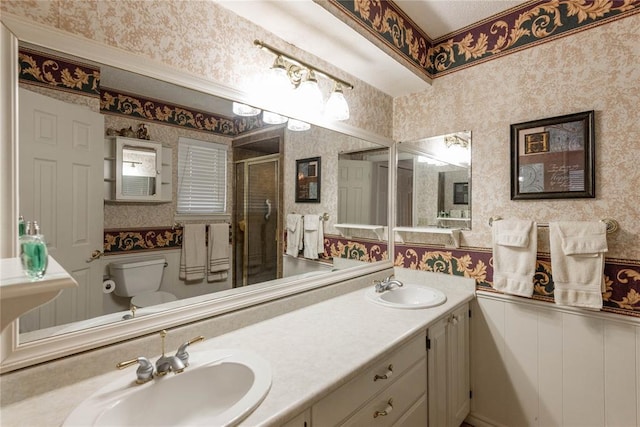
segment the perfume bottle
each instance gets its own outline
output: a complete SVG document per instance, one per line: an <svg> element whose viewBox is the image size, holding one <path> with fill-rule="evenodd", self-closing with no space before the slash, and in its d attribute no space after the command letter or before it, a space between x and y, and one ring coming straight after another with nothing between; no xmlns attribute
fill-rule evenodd
<svg viewBox="0 0 640 427"><path fill-rule="evenodd" d="M45 274L48 262L48 251L44 237L40 234L40 230L36 221L32 222L28 221L26 227L26 234L20 237L21 261L24 273L33 280L37 280L43 278Z"/></svg>

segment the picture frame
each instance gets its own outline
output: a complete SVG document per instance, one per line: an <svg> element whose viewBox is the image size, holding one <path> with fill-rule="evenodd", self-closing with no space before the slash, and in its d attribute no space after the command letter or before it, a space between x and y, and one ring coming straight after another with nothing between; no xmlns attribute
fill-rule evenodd
<svg viewBox="0 0 640 427"><path fill-rule="evenodd" d="M295 194L295 203L320 203L321 197L321 157L314 157L312 158L300 159L296 160Z"/></svg>
<svg viewBox="0 0 640 427"><path fill-rule="evenodd" d="M453 204L458 205L468 205L469 201L468 194L469 185L468 182L457 182L453 184Z"/></svg>
<svg viewBox="0 0 640 427"><path fill-rule="evenodd" d="M511 200L530 199L595 198L595 148L594 144L595 134L595 114L594 110L510 125L511 153Z"/></svg>

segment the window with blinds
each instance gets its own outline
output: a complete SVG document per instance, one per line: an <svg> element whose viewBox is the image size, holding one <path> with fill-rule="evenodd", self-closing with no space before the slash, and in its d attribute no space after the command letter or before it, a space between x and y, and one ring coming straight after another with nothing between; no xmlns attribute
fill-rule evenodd
<svg viewBox="0 0 640 427"><path fill-rule="evenodd" d="M182 137L179 138L178 163L177 214L192 214L202 215L226 213L227 170L227 153L228 149L227 145L202 141Z"/></svg>

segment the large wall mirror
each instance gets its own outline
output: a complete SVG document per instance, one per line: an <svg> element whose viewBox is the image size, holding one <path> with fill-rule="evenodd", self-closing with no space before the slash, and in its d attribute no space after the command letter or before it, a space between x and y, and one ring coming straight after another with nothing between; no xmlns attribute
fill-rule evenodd
<svg viewBox="0 0 640 427"><path fill-rule="evenodd" d="M407 229L411 228L428 230L434 228L470 229L471 225L471 132L464 131L406 142L397 143L397 152L396 228Z"/></svg>
<svg viewBox="0 0 640 427"><path fill-rule="evenodd" d="M90 203L98 207L89 224L83 224L100 250L103 245L103 230L113 228L170 227L176 225L175 204L178 137L195 138L229 146L227 212L214 221L228 222L236 239L243 231L251 241L262 243L270 239L275 247L250 249L250 255L263 259L265 254L278 251L269 275L258 274L259 280L242 281L243 274L230 274L229 279L213 284L191 285L178 281L180 250L158 250L150 256L161 255L166 261L162 286L172 286L177 300L137 309L135 318L129 317L129 301L103 291L102 280L109 271L109 263L131 256L126 254L104 256L89 262L91 252L64 250L62 235L66 231L56 228L54 217L44 220L43 233L57 244L49 251L63 267L72 273L81 286L66 300L61 296L47 305L22 317L12 329L13 350L3 361L2 370L10 370L141 335L225 312L225 305L232 301L236 308L266 301L372 272L390 265L388 261L375 264L344 262L338 259L300 260L286 259L283 238L287 213L319 217L323 222L325 234L337 236L341 233L334 227L339 217L339 153L375 151L388 162L389 150L390 141L380 137L375 143L362 138L354 128L335 126L331 129L315 125L307 132L291 132L281 125L238 135L212 135L191 130L182 135L179 127L148 123L149 138L172 148L174 195L172 202L138 203L105 202L102 196L104 159L102 144L111 130L137 126L145 121L101 113L98 99L21 84L18 93L22 111L24 104L39 103L42 97L51 99L52 110L68 110L71 117L81 110L99 118L95 126L99 131L95 137L100 153L93 161L82 161L87 176L99 176L96 182L87 182L86 194L99 194ZM197 78L179 75L178 71L147 64L135 56L106 49L96 54L96 47L72 36L60 35L48 40L35 28L22 31L21 47L100 67L101 84L113 90L225 117L233 117L231 99L236 93L242 102L242 94ZM295 203L295 160L320 157L322 161L322 196L319 203ZM33 199L34 173L30 166L38 163L41 156L29 151L27 139L34 136L25 131L18 143L20 156L31 160L21 165L18 189L21 214L32 217L40 208ZM267 176L273 183L274 195L259 200L236 193L242 186L238 172L241 168L243 175L257 174L255 181L263 185ZM240 219L236 211L240 197L259 210L261 224L249 225L249 216ZM148 70L151 77L126 71L129 67L138 70ZM46 203L61 206L69 202L65 199L50 200ZM69 191L56 187L51 194L68 195ZM72 311L60 301L77 301ZM149 253L139 253L135 258L146 257ZM167 280L177 283L166 285Z"/></svg>

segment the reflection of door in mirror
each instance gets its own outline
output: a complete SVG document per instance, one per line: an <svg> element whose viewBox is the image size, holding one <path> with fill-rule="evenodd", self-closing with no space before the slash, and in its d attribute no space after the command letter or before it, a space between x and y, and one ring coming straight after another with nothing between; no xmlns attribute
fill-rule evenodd
<svg viewBox="0 0 640 427"><path fill-rule="evenodd" d="M398 160L397 177L397 209L396 218L398 226L405 226L409 227L414 226L413 221L413 205L414 191L413 187L414 173L413 160L411 159Z"/></svg>
<svg viewBox="0 0 640 427"><path fill-rule="evenodd" d="M19 146L20 170L20 213L28 220L38 220L48 245L50 255L69 272L78 283L80 287L66 290L52 302L21 317L20 322L20 332L28 332L52 326L91 318L102 314L102 289L94 284L102 282L102 270L99 262L88 262L92 252L103 248L103 211L102 207L103 167L103 151L102 144L104 128L104 116L85 108L69 104L20 88L19 97L20 142Z"/></svg>
<svg viewBox="0 0 640 427"><path fill-rule="evenodd" d="M339 162L339 202L338 223L346 223L367 224L371 224L371 185L372 163L368 161L354 160L341 160Z"/></svg>

